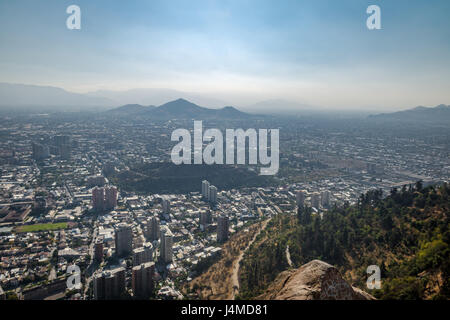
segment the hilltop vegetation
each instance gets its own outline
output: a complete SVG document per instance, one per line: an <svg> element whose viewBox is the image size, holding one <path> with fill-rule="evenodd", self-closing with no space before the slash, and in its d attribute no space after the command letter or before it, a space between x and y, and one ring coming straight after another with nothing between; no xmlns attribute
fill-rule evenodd
<svg viewBox="0 0 450 320"><path fill-rule="evenodd" d="M111 181L125 191L141 193L187 193L199 190L201 181L205 179L209 181L221 190L227 190L244 186L248 187L272 185L276 182L272 176L262 176L258 175L259 170L255 171L243 167L220 165L178 165L168 162L159 162L153 163L138 165L129 170L114 174L114 176L109 177Z"/></svg>
<svg viewBox="0 0 450 320"><path fill-rule="evenodd" d="M430 186L424 189L419 181L414 187L405 187L401 190L393 189L387 197L383 198L381 190L374 190L362 195L356 205L334 208L321 216L311 214L309 207L299 211L297 216L282 214L274 218L248 251L244 259L240 272L241 298L252 298L262 293L279 273L289 268L286 256L286 249L288 245L293 267L298 267L314 259L320 259L336 266L346 279L353 285L369 292L379 299L450 299L450 232L449 228L450 186L446 184L439 187ZM381 270L382 289L368 291L365 284L367 279L366 270L369 265L378 265Z"/></svg>

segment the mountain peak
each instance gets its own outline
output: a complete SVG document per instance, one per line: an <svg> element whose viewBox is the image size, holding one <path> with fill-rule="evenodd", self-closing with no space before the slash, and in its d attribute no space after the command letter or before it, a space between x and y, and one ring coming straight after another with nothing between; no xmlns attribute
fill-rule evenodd
<svg viewBox="0 0 450 320"><path fill-rule="evenodd" d="M173 101L171 102L178 102L191 103L191 102L183 98L179 98Z"/></svg>
<svg viewBox="0 0 450 320"><path fill-rule="evenodd" d="M157 107L151 106L148 107L137 104L128 104L109 111L113 114L118 113L122 115L127 115L132 116L136 115L148 117L150 119L196 119L200 120L205 119L241 119L247 117L252 117L249 114L242 112L230 105L220 109L211 109L199 106L183 98L180 98L161 105Z"/></svg>
<svg viewBox="0 0 450 320"><path fill-rule="evenodd" d="M238 111L235 107L231 106L226 106L221 109L223 110L229 110Z"/></svg>

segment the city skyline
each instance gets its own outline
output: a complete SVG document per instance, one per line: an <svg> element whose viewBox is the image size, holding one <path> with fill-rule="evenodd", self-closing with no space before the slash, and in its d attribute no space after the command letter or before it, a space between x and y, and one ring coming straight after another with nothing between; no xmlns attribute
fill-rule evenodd
<svg viewBox="0 0 450 320"><path fill-rule="evenodd" d="M450 300L450 83L449 1L325 0L243 0L153 1L59 0L37 1L0 1L0 249L0 306L9 303L3 300L122 300L137 305L170 318L280 315L288 312L287 305L303 311L304 305L291 300ZM91 302L104 315L111 308ZM124 311L125 304L112 302Z"/></svg>

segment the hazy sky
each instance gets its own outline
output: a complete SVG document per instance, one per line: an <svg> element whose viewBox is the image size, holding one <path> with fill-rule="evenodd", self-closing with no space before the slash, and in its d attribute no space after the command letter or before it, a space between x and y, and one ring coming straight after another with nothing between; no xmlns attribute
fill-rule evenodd
<svg viewBox="0 0 450 320"><path fill-rule="evenodd" d="M168 88L210 95L237 105L278 98L316 105L339 108L360 108L401 109L418 105L450 104L450 1L446 0L370 0L316 0L312 1L220 0L161 1L63 0L0 0L0 82L52 85L76 92L86 92L101 89L123 90L134 88ZM366 9L371 3L381 6L382 30L368 30L366 26ZM81 7L81 30L67 30L66 25L66 9L71 3Z"/></svg>

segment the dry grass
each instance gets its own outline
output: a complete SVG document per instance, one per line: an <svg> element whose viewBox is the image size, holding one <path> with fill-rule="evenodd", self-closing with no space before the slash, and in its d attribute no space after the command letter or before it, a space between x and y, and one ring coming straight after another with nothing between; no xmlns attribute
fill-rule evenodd
<svg viewBox="0 0 450 320"><path fill-rule="evenodd" d="M233 299L234 295L233 283L232 278L233 270L240 254L242 252L247 248L248 244L261 227L261 223L256 223L245 229L238 232L232 236L230 240L226 242L223 246L222 256L220 260L214 264L205 272L188 283L183 289L184 293L194 292L199 299L206 300L229 300Z"/></svg>

